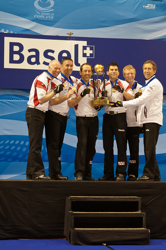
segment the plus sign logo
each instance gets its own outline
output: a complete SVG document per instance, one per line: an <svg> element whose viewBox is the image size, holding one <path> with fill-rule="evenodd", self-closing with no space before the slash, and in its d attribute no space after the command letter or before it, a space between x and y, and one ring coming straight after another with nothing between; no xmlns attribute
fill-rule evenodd
<svg viewBox="0 0 166 250"><path fill-rule="evenodd" d="M95 46L91 45L87 45L89 46L83 46L83 57L90 58L94 58L95 56Z"/></svg>

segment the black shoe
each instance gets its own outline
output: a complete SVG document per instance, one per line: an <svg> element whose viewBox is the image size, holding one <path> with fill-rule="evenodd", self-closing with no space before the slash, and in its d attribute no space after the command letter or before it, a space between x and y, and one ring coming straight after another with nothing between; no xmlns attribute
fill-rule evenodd
<svg viewBox="0 0 166 250"><path fill-rule="evenodd" d="M149 178L151 177L145 176L143 175L142 177L138 178L137 177L137 181L155 181L152 179Z"/></svg>
<svg viewBox="0 0 166 250"><path fill-rule="evenodd" d="M92 181L96 180L91 176L83 175L82 180Z"/></svg>
<svg viewBox="0 0 166 250"><path fill-rule="evenodd" d="M124 175L120 174L116 177L116 181L125 181L125 179Z"/></svg>
<svg viewBox="0 0 166 250"><path fill-rule="evenodd" d="M46 177L43 173L43 175L37 176L32 179L34 180L50 180L50 177Z"/></svg>
<svg viewBox="0 0 166 250"><path fill-rule="evenodd" d="M115 180L114 177L112 178L108 175L104 175L104 176L99 178L98 181L114 181Z"/></svg>
<svg viewBox="0 0 166 250"><path fill-rule="evenodd" d="M55 180L68 180L68 177L67 176L63 176L62 173L58 173L60 174L56 174L56 176L50 179Z"/></svg>
<svg viewBox="0 0 166 250"><path fill-rule="evenodd" d="M81 172L77 172L75 175L75 180L81 181L82 179L83 181L83 173Z"/></svg>
<svg viewBox="0 0 166 250"><path fill-rule="evenodd" d="M82 176L78 175L76 177L75 175L75 180L80 181L83 179Z"/></svg>
<svg viewBox="0 0 166 250"><path fill-rule="evenodd" d="M129 175L128 179L126 180L129 181L136 181L137 179L135 175Z"/></svg>
<svg viewBox="0 0 166 250"><path fill-rule="evenodd" d="M28 174L26 176L26 180L32 180L32 176Z"/></svg>
<svg viewBox="0 0 166 250"><path fill-rule="evenodd" d="M154 181L161 181L161 177L159 176L155 176Z"/></svg>

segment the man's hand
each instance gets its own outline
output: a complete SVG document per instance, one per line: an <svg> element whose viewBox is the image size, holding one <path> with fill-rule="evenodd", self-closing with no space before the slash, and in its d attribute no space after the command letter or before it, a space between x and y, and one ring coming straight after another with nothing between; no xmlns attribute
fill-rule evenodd
<svg viewBox="0 0 166 250"><path fill-rule="evenodd" d="M96 109L95 110L99 111L104 107L101 105L96 105L98 106L91 106Z"/></svg>
<svg viewBox="0 0 166 250"><path fill-rule="evenodd" d="M110 101L109 106L114 107L122 107L123 106L121 101L116 101L118 102L111 102Z"/></svg>
<svg viewBox="0 0 166 250"><path fill-rule="evenodd" d="M137 98L142 95L142 90L140 88L136 94L135 93L135 98Z"/></svg>
<svg viewBox="0 0 166 250"><path fill-rule="evenodd" d="M90 88L87 88L83 90L80 94L81 97L83 98L85 95L90 93Z"/></svg>
<svg viewBox="0 0 166 250"><path fill-rule="evenodd" d="M103 91L102 92L102 97L107 97L107 90Z"/></svg>
<svg viewBox="0 0 166 250"><path fill-rule="evenodd" d="M58 85L54 90L54 93L57 94L61 92L65 86L62 84Z"/></svg>
<svg viewBox="0 0 166 250"><path fill-rule="evenodd" d="M67 95L68 100L74 93L75 92L75 88L71 88L68 92Z"/></svg>
<svg viewBox="0 0 166 250"><path fill-rule="evenodd" d="M123 91L125 90L121 87L119 86L121 85L116 84L114 88L112 88L120 92L121 93L125 92Z"/></svg>

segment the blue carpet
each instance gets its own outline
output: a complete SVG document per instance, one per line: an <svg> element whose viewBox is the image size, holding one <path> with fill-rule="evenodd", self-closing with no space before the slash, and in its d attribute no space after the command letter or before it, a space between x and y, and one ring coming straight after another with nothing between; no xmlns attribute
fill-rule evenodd
<svg viewBox="0 0 166 250"><path fill-rule="evenodd" d="M0 243L0 250L109 250L107 249L116 250L157 250L166 249L166 240L150 240L150 245L114 245L104 246L100 245L82 246L72 245L68 243L65 239L61 240L1 240Z"/></svg>

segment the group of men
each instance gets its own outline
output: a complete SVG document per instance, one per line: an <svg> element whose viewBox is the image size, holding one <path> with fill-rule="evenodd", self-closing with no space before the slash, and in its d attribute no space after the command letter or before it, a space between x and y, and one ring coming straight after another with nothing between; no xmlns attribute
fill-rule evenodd
<svg viewBox="0 0 166 250"><path fill-rule="evenodd" d="M105 107L105 112L103 118L103 145L105 153L104 158L104 176L99 178L99 181L125 181L128 174L128 181L136 181L134 180L149 181L160 180L160 173L156 159L156 146L158 138L160 126L162 125L162 118L163 88L160 82L156 79L155 74L157 70L156 64L152 61L146 61L143 65L143 73L146 79L144 85L138 84L135 80L136 71L132 65L127 65L123 70L123 74L125 81L118 78L120 72L117 63L111 62L107 68L107 73L109 80L99 86L94 85L90 80L93 72L92 66L87 63L81 65L80 70L81 80L71 76L73 69L73 59L65 57L60 64L56 59L50 62L47 72L44 72L34 80L31 89L26 114L29 136L29 154L27 163L26 178L36 180L67 180L68 176L63 176L61 172L61 149L63 142L67 121L69 108L74 107L76 116L77 144L75 158L75 180L85 180L94 181L91 171L93 158L95 154L95 146L98 134L99 123L97 114L99 108L91 106L91 101L94 100L94 94L101 97L106 96L111 104ZM140 130L143 130L144 136L144 147L146 163L144 169L142 177L138 178L139 152L139 138ZM41 152L43 128L45 125L46 141L49 164L49 177L45 176L44 166L42 161ZM114 135L117 143L118 157L116 171L116 178L114 175ZM126 149L127 141L128 141L130 152L130 159L127 173L127 164Z"/></svg>

